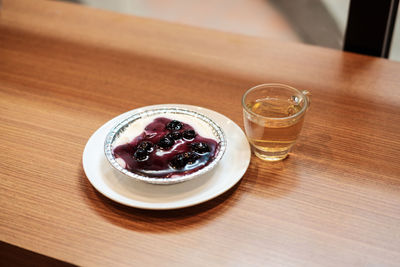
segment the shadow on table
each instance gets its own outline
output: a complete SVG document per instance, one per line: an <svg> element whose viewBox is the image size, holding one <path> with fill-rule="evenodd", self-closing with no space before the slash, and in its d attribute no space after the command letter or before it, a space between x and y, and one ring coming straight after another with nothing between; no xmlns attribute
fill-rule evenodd
<svg viewBox="0 0 400 267"><path fill-rule="evenodd" d="M290 154L284 161L270 162L264 161L253 155L251 166L253 170L251 177L249 177L249 181L243 185L245 191L248 193L269 199L274 198L282 198L293 190L297 186L298 180L297 172L299 171L297 167L298 160L296 160L296 155Z"/></svg>
<svg viewBox="0 0 400 267"><path fill-rule="evenodd" d="M137 231L160 232L182 231L187 230L196 225L202 225L216 218L233 207L252 195L245 194L253 194L262 195L268 198L275 197L281 197L290 191L296 186L295 178L291 177L289 183L287 178L281 176L282 172L286 169L284 162L276 163L265 163L253 156L248 169L242 179L236 185L226 192L216 198L194 206L185 208L169 210L145 210L126 206L113 201L99 193L89 182L86 177L83 170L81 170L82 184L82 190L90 206L95 212L114 224L124 228ZM283 188L279 192L275 188Z"/></svg>
<svg viewBox="0 0 400 267"><path fill-rule="evenodd" d="M86 177L83 170L81 170L81 176L83 180L82 185L82 189L90 206L95 212L114 224L127 229L139 231L160 232L182 231L194 225L204 224L220 215L236 204L243 193L243 190L237 189L246 183L247 172L242 180L229 190L216 198L194 206L185 208L169 210L147 210L126 206L113 201L99 193L89 182Z"/></svg>

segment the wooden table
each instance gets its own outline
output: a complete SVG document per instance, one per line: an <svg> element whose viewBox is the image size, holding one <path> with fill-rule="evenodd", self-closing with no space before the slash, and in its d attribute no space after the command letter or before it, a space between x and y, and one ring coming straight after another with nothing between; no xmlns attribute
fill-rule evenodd
<svg viewBox="0 0 400 267"><path fill-rule="evenodd" d="M153 266L162 265L202 266L400 266L400 64L382 59L292 43L286 43L183 26L92 9L76 5L49 1L5 0L0 13L0 175L1 181L0 208L1 263L27 263L31 260L44 264L54 261L89 266L113 266L122 265ZM265 82L280 82L311 91L313 95L312 107L307 115L302 135L289 158L279 163L266 163L252 156L250 166L240 183L226 193L208 202L185 209L165 211L148 211L127 207L113 202L96 191L85 176L81 161L84 146L93 132L108 120L126 111L151 104L180 103L202 106L226 115L243 128L241 97L247 88Z"/></svg>

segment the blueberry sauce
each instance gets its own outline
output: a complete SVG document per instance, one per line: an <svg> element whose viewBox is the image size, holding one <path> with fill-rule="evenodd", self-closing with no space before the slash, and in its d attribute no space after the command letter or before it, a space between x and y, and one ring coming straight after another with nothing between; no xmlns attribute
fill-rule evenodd
<svg viewBox="0 0 400 267"><path fill-rule="evenodd" d="M146 126L143 132L129 143L117 146L113 151L116 158L121 158L126 164L126 169L132 172L149 177L168 177L181 176L192 173L208 165L214 158L219 145L215 140L203 137L198 134L193 127L188 124L162 117L153 120L150 124Z"/></svg>

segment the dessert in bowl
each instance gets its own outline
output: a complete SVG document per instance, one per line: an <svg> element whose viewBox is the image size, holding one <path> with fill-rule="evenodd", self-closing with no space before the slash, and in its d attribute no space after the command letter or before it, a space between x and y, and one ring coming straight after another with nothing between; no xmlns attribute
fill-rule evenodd
<svg viewBox="0 0 400 267"><path fill-rule="evenodd" d="M105 142L105 155L112 166L119 171L129 177L142 181L155 184L172 184L186 181L202 175L214 168L224 155L226 148L226 138L221 128L209 118L204 115L190 110L178 108L157 108L143 111L132 115L114 127L107 136Z"/></svg>

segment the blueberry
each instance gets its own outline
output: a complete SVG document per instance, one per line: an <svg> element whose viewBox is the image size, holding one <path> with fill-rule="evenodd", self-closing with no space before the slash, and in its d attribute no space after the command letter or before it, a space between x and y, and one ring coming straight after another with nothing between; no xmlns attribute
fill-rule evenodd
<svg viewBox="0 0 400 267"><path fill-rule="evenodd" d="M173 130L177 131L181 129L183 127L182 123L176 120L173 120L169 122L166 127L169 130Z"/></svg>
<svg viewBox="0 0 400 267"><path fill-rule="evenodd" d="M177 131L174 131L168 134L167 135L168 138L173 138L171 139L177 140L182 138L182 134L181 133Z"/></svg>
<svg viewBox="0 0 400 267"><path fill-rule="evenodd" d="M148 152L149 153L151 153L153 150L153 143L152 143L149 141L142 141L137 147L137 149L142 149Z"/></svg>
<svg viewBox="0 0 400 267"><path fill-rule="evenodd" d="M200 158L201 157L197 154L193 152L185 152L187 153L183 153L183 154L186 159L188 164L192 164L196 162L196 160Z"/></svg>
<svg viewBox="0 0 400 267"><path fill-rule="evenodd" d="M183 154L178 154L174 156L170 162L170 164L173 168L177 169L181 169L185 167L188 162L186 157L184 156L184 152Z"/></svg>
<svg viewBox="0 0 400 267"><path fill-rule="evenodd" d="M209 147L206 143L200 142L192 143L191 146L192 150L196 152L201 154L203 153L210 152L210 148Z"/></svg>
<svg viewBox="0 0 400 267"><path fill-rule="evenodd" d="M194 139L196 135L195 131L193 130L187 130L183 131L183 137L188 140Z"/></svg>
<svg viewBox="0 0 400 267"><path fill-rule="evenodd" d="M200 156L193 152L187 152L179 154L178 154L174 156L170 162L170 164L173 168L177 169L181 169L185 167L188 164L192 164L196 162L196 160L200 158Z"/></svg>
<svg viewBox="0 0 400 267"><path fill-rule="evenodd" d="M174 145L175 141L173 139L166 136L163 136L165 137L161 138L157 145L162 148L167 149L165 148L169 148Z"/></svg>
<svg viewBox="0 0 400 267"><path fill-rule="evenodd" d="M142 149L137 149L134 154L135 159L139 161L143 161L148 159L148 154L146 150Z"/></svg>

